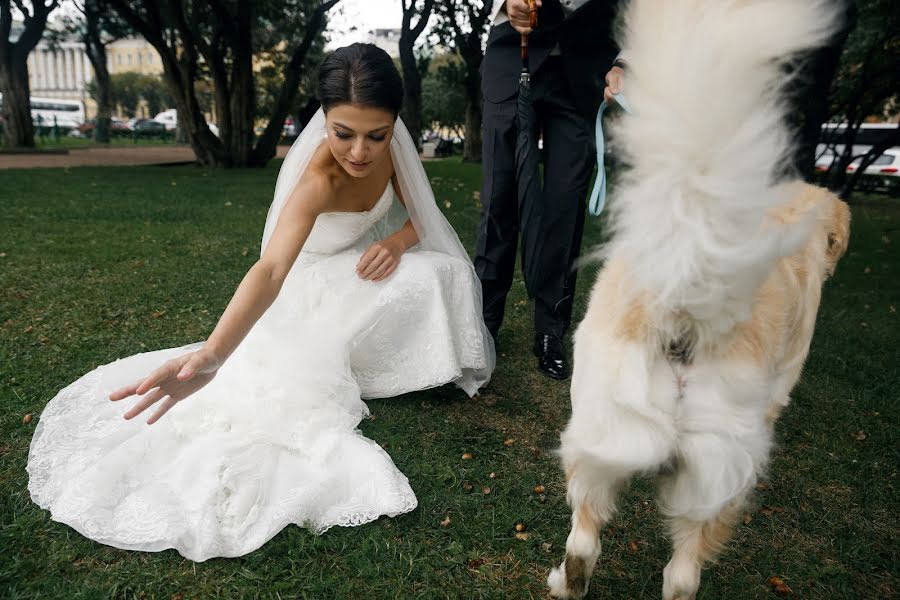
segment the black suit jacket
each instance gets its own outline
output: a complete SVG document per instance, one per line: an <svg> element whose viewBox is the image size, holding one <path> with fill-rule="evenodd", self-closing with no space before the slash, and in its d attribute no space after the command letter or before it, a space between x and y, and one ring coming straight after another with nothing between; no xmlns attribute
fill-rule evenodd
<svg viewBox="0 0 900 600"><path fill-rule="evenodd" d="M576 104L586 117L593 120L602 98L605 77L619 51L612 37L613 22L618 2L614 0L590 0L576 12L566 17L558 0L544 0L538 15L538 26L529 37L529 66L532 73L536 72L555 46L559 45L564 70L571 87ZM496 103L504 101L517 94L521 69L520 46L520 35L508 21L491 29L482 66L482 91L486 100Z"/></svg>

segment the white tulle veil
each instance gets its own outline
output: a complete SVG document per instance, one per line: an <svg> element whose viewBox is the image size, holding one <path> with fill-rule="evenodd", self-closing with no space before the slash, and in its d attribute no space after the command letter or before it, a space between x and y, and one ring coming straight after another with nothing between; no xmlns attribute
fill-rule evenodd
<svg viewBox="0 0 900 600"><path fill-rule="evenodd" d="M472 269L473 277L477 280L471 260L456 233L438 207L415 145L402 120L398 117L395 123L390 149L396 176L406 207L395 199L392 207L384 219L375 226L381 239L398 230L408 217L411 221L419 239L416 249L442 253L464 260ZM305 127L284 159L277 180L273 202L267 216L261 246L263 252L271 237L281 212L314 153L326 136L324 111L320 109ZM484 372L468 375L479 387L488 381L496 363L493 340L482 320L480 326L483 338L487 367ZM475 306L482 307L482 292L478 281L473 287L476 297Z"/></svg>

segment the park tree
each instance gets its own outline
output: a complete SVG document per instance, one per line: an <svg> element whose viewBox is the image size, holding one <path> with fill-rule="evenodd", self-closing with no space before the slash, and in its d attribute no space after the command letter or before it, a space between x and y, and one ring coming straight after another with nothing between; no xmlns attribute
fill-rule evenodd
<svg viewBox="0 0 900 600"><path fill-rule="evenodd" d="M464 137L466 115L463 88L465 73L465 65L457 54L444 53L433 57L430 63L428 71L422 83L422 114L424 126L437 126L447 129L460 138Z"/></svg>
<svg viewBox="0 0 900 600"><path fill-rule="evenodd" d="M6 147L35 147L34 129L31 117L29 79L27 61L29 55L39 42L44 32L49 14L58 6L58 0L37 0L28 5L21 0L0 0L0 92L3 98L0 116L4 122L3 132ZM15 41L11 40L13 16L13 4L24 17L24 29Z"/></svg>
<svg viewBox="0 0 900 600"><path fill-rule="evenodd" d="M404 96L401 116L418 148L421 144L422 116L422 67L428 63L417 60L414 50L415 44L427 25L434 6L434 0L401 0L402 16L402 23L399 44L399 50L404 86ZM413 25L413 16L417 16L417 22Z"/></svg>
<svg viewBox="0 0 900 600"><path fill-rule="evenodd" d="M75 13L64 18L65 26L64 31L77 36L83 44L94 73L90 86L90 92L97 104L96 126L94 130L94 141L100 143L109 143L111 132L111 118L115 105L112 81L107 62L107 46L114 40L129 36L132 32L125 22L114 13L106 0L73 0Z"/></svg>
<svg viewBox="0 0 900 600"><path fill-rule="evenodd" d="M140 99L146 105L148 116L152 118L157 114L168 108L172 105L172 100L168 90L161 78L155 75L146 74L141 76L137 83L137 92ZM204 104L202 98L200 102L202 108Z"/></svg>
<svg viewBox="0 0 900 600"><path fill-rule="evenodd" d="M301 79L310 66L311 51L321 40L328 12L340 0L176 0L169 2L154 0L107 0L120 17L155 48L160 55L164 71L164 78L179 115L179 126L183 127L199 162L208 165L230 167L263 166L274 156L284 120L296 99ZM285 56L282 78L271 112L262 116L258 110L254 57L261 38L280 38L280 50ZM213 83L215 119L219 128L219 138L212 133L206 123L198 96L196 82L206 74ZM269 123L257 139L253 127L257 117L266 117Z"/></svg>
<svg viewBox="0 0 900 600"><path fill-rule="evenodd" d="M482 103L480 67L484 57L483 40L488 27L492 4L491 0L438 0L436 6L438 18L434 34L436 42L454 51L461 58L464 69L462 81L465 100L465 137L463 149L463 160L477 162L481 160L481 137Z"/></svg>
<svg viewBox="0 0 900 600"><path fill-rule="evenodd" d="M877 119L894 119L900 114L900 15L895 0L856 0L856 26L847 39L831 89L829 98L832 123L840 123L844 125L840 136L830 144L832 151L840 144L841 148L827 175L827 185L846 199L850 198L864 170L888 148L900 144L900 123L896 126L891 134L862 154L854 153L854 143L862 124L873 117ZM860 164L849 177L847 167L859 158Z"/></svg>

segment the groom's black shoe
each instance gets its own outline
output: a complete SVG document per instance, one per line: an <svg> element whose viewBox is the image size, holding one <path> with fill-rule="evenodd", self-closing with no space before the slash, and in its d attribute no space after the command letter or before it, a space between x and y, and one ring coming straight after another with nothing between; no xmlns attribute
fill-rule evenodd
<svg viewBox="0 0 900 600"><path fill-rule="evenodd" d="M545 334L535 333L534 353L538 360L538 368L541 373L554 379L563 380L568 377L568 366L564 346L562 340L558 336L551 334Z"/></svg>

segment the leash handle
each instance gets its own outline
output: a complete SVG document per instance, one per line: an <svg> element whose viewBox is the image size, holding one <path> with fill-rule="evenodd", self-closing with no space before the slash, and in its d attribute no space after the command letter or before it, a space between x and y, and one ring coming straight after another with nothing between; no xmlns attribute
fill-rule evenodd
<svg viewBox="0 0 900 600"><path fill-rule="evenodd" d="M602 126L602 117L610 105L604 100L598 110L595 123L595 132L597 155L597 166L598 170L588 203L588 210L592 216L600 216L606 204L606 174L604 162L605 141ZM628 113L632 113L631 108L623 94L614 94L614 99L619 106Z"/></svg>

